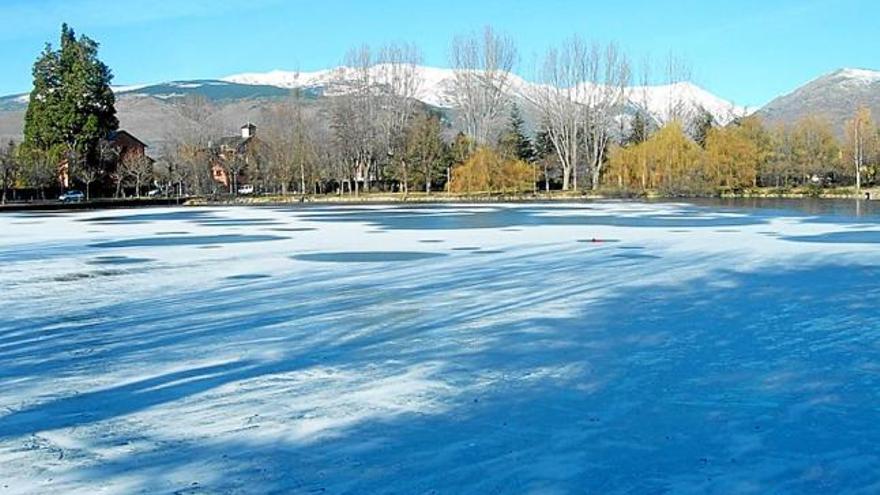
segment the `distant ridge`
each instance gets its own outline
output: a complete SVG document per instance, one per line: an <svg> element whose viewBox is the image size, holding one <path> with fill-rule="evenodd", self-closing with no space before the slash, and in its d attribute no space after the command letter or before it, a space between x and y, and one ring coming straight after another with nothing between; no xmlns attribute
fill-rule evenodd
<svg viewBox="0 0 880 495"><path fill-rule="evenodd" d="M759 110L757 114L764 118L769 124L790 124L807 116L816 116L826 119L838 132L842 132L846 121L851 118L857 109L862 106L869 108L876 118L880 118L880 71L857 68L842 68L821 76L785 95L776 98Z"/></svg>
<svg viewBox="0 0 880 495"><path fill-rule="evenodd" d="M169 129L185 119L173 103L190 95L200 95L214 103L216 126L235 131L243 118L258 122L271 101L288 96L293 89L300 89L300 94L319 103L323 97L345 92L354 75L353 70L339 67L313 72L278 71L236 74L218 79L185 80L114 87L118 98L117 107L122 126L133 130L148 143L155 146L168 138ZM808 115L817 115L827 119L841 134L844 125L859 106L868 106L880 120L880 71L858 68L843 68L818 77L788 94L778 97L755 113L771 124L790 124ZM636 107L645 107L657 122L662 123L669 119L668 111L674 101L682 104L689 113L702 108L710 112L720 124L726 124L736 117L746 115L746 111L690 82L682 82L677 84L628 88L630 111ZM426 104L447 111L453 106L453 71L449 69L419 66L418 70L424 82L417 97ZM27 104L27 93L0 97L0 140L21 139L24 114ZM512 74L508 93L514 101L528 101L529 95L541 86Z"/></svg>
<svg viewBox="0 0 880 495"><path fill-rule="evenodd" d="M689 82L683 82L675 84L628 88L628 96L632 104L636 104L645 101L648 110L658 122L664 122L669 118L668 111L673 100L682 102L686 109L693 112L700 108L710 112L719 123L726 124L737 116L745 114L745 110ZM227 76L221 80L241 84L273 86L284 88L310 88L331 94L335 91L345 91L338 86L354 79L355 73L351 68L339 67L338 68L311 72L294 72L277 70L263 73L246 73ZM418 98L424 103L441 108L449 108L453 107L454 70L434 67L418 66L417 69L423 82ZM539 84L530 82L519 76L511 74L509 92L512 98L526 99L540 88ZM372 77L381 80L381 64L371 68Z"/></svg>

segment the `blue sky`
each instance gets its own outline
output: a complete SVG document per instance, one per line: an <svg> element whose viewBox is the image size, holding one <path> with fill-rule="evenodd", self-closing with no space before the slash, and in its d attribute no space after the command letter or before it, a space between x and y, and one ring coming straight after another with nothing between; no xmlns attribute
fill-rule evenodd
<svg viewBox="0 0 880 495"><path fill-rule="evenodd" d="M489 24L515 38L520 52L519 72L526 76L546 48L575 33L591 40L619 42L636 61L648 56L658 61L672 52L688 61L695 81L718 95L743 105L757 106L821 74L842 67L880 69L880 46L877 36L880 19L880 2L865 0L738 0L726 2L702 1L482 0L308 0L0 0L0 62L0 94L26 92L30 87L30 66L46 41L56 41L63 20L102 43L101 57L114 69L117 85L197 78L215 78L239 72L277 70L314 70L337 65L348 48L363 43L378 45L390 41L413 41L423 49L427 65L447 66L449 40L457 33L467 32Z"/></svg>

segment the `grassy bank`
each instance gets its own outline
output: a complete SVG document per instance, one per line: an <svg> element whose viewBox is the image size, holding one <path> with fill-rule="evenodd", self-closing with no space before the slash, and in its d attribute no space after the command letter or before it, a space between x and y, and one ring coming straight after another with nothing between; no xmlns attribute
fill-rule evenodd
<svg viewBox="0 0 880 495"><path fill-rule="evenodd" d="M55 200L50 200L26 202L10 202L6 204L0 205L0 212L29 211L83 210L94 209L134 208L143 207L175 206L188 203L186 198L129 198L123 199L101 198L75 203L65 203Z"/></svg>
<svg viewBox="0 0 880 495"><path fill-rule="evenodd" d="M554 191L538 193L483 193L459 194L440 192L428 194L424 193L361 193L357 195L339 195L335 194L302 196L296 195L289 195L285 196L273 195L239 197L219 199L202 198L190 200L187 204L191 205L212 204L248 204L252 205L277 204L319 203L340 204L377 203L444 203L483 202L488 203L520 201L576 201L605 198L609 196L584 192L572 192Z"/></svg>
<svg viewBox="0 0 880 495"><path fill-rule="evenodd" d="M626 191L614 189L604 189L597 191L561 191L517 193L479 193L459 194L440 192L428 194L424 193L362 193L358 195L279 195L245 196L222 198L198 198L192 199L186 203L193 206L219 204L254 205L311 203L324 204L414 203L451 203L474 202L481 203L514 202L580 201L606 199L648 199L723 198L727 199L744 198L792 199L807 198L856 199L855 188L808 188L755 188L737 191L721 190L705 194L666 194L659 191ZM866 193L870 194L871 199L880 199L880 188L862 189L860 197L864 198Z"/></svg>
<svg viewBox="0 0 880 495"><path fill-rule="evenodd" d="M319 204L445 203L555 202L572 202L607 199L645 199L652 200L697 198L748 199L855 199L854 188L788 188L755 188L741 191L717 191L711 194L665 194L658 191L629 191L605 189L597 191L561 191L518 193L481 193L459 194L441 192L431 193L362 193L357 195L272 195L228 197L223 198L197 197L181 200L160 198L126 199L98 199L87 202L66 204L53 201L0 205L0 211L90 209L101 209L170 206L181 204L188 206L229 205ZM873 200L880 199L880 188L864 188L859 196L864 199L867 192Z"/></svg>

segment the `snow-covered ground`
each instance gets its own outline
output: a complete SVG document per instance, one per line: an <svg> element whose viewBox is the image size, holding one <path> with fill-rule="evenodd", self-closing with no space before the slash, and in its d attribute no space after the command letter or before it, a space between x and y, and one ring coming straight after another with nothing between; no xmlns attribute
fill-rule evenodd
<svg viewBox="0 0 880 495"><path fill-rule="evenodd" d="M168 209L4 214L0 223L0 494L93 493L878 493L880 484L880 221L876 216L610 202L590 204Z"/></svg>

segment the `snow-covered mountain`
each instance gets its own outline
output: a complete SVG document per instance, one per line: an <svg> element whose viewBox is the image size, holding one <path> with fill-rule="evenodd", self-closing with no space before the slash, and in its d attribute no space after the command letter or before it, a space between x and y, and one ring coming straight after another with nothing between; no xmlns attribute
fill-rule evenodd
<svg viewBox="0 0 880 495"><path fill-rule="evenodd" d="M880 72L866 69L844 68L824 75L809 82L790 93L776 98L758 112L767 122L775 124L780 123L790 124L806 116L818 116L828 120L837 130L842 131L846 120L850 119L859 107L864 106L872 110L874 116L880 116Z"/></svg>
<svg viewBox="0 0 880 495"><path fill-rule="evenodd" d="M346 92L356 76L353 69L336 68L313 72L278 71L232 75L221 79L180 81L113 87L118 97L117 107L123 127L133 130L150 144L158 143L167 138L168 129L183 118L174 103L187 95L200 95L213 102L216 118L221 128L234 132L243 118L259 122L270 101L290 95L291 89L298 88L319 106L322 97ZM818 115L825 118L840 132L859 106L867 106L880 118L880 71L846 68L824 75L773 101L757 112L766 122L790 124L807 115ZM626 114L643 107L660 123L668 121L672 111L691 116L699 109L707 109L721 125L748 112L690 82L682 82L677 84L628 88L627 95L630 105ZM417 98L425 103L440 109L453 108L454 72L448 68L418 67L422 82ZM27 99L26 94L0 97L0 140L20 139ZM526 104L544 87L512 74L508 91L511 97ZM384 71L380 65L372 69L372 79L381 82Z"/></svg>
<svg viewBox="0 0 880 495"><path fill-rule="evenodd" d="M711 113L719 123L726 124L737 116L745 114L745 110L691 83L683 82L678 84L629 88L627 95L632 105L645 108L660 124L667 121L673 108L692 114L701 108ZM352 68L339 67L332 69L310 72L273 71L264 73L247 73L228 76L221 80L231 83L286 88L306 88L326 94L337 94L345 91L349 83L359 76ZM417 70L421 84L417 96L420 101L439 108L452 108L454 100L453 96L455 72L451 69L419 66ZM540 84L530 82L519 76L511 74L507 91L511 97L529 101L543 88ZM377 65L370 68L370 79L380 84L386 82L388 71L386 66Z"/></svg>
<svg viewBox="0 0 880 495"><path fill-rule="evenodd" d="M117 108L122 126L132 130L151 145L157 145L168 138L169 130L186 119L174 104L186 96L197 95L211 100L216 126L234 132L243 119L261 121L264 111L272 105L266 103L289 96L294 88L320 105L321 96L337 95L348 91L358 75L354 69L339 67L315 72L278 71L232 75L221 79L191 80L117 86L113 88L117 95ZM673 85L630 88L628 92L629 106L620 117L625 120L636 109L645 107L658 123L666 122L673 108L681 115L694 115L700 107L714 115L717 122L724 124L742 114L743 110L691 83L680 83ZM454 71L450 69L418 66L418 75L421 83L416 97L426 104L444 111L454 108ZM28 94L0 97L0 139L20 139ZM547 88L511 73L508 88L508 95L523 106L528 126L535 127L540 117L528 103L536 101L536 95ZM371 79L379 83L387 82L389 66L377 65L371 68Z"/></svg>
<svg viewBox="0 0 880 495"><path fill-rule="evenodd" d="M704 110L713 115L718 123L725 125L734 119L748 114L748 110L717 96L690 82L680 82L675 84L651 86L639 86L628 89L628 98L635 104L645 108L660 122L667 122L673 113L683 113L687 115L693 115L700 109Z"/></svg>

